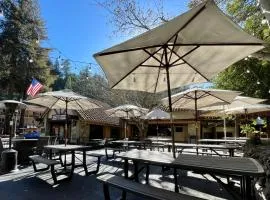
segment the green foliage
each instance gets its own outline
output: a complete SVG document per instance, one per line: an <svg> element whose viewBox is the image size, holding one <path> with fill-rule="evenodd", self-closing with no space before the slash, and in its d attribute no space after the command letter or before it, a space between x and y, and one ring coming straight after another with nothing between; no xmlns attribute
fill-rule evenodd
<svg viewBox="0 0 270 200"><path fill-rule="evenodd" d="M0 87L4 94L11 96L18 96L24 99L26 96L25 92L33 77L37 78L43 85L47 85L54 79L49 78L50 74L51 64L49 61L48 56L49 49L44 48L40 46L40 41L46 39L46 36L44 24L40 16L38 4L36 0L3 0L1 3L1 7L3 11L4 17L0 19L0 44L1 42L0 51Z"/></svg>
<svg viewBox="0 0 270 200"><path fill-rule="evenodd" d="M269 90L270 80L268 76L270 72L270 63L267 61L262 61L252 58L247 59L249 60L243 60L236 63L217 76L213 81L216 88L220 88L234 90L242 91L243 95L261 98L269 99L270 97Z"/></svg>
<svg viewBox="0 0 270 200"><path fill-rule="evenodd" d="M256 131L255 127L251 124L245 124L240 126L241 132L241 133L247 135L245 136L249 137L253 136L256 132Z"/></svg>

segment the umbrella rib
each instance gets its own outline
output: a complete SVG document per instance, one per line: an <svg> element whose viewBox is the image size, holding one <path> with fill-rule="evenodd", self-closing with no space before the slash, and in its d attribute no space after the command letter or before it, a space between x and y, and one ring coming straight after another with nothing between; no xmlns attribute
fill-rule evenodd
<svg viewBox="0 0 270 200"><path fill-rule="evenodd" d="M191 23L202 11L206 8L205 4L206 6L206 1L204 4L192 17L181 27L179 29L166 43L169 43L170 39L171 41L172 39L175 35L178 35L189 23L190 25L190 21Z"/></svg>
<svg viewBox="0 0 270 200"><path fill-rule="evenodd" d="M154 53L153 55L145 49L144 50L150 57L148 59L151 57L155 59L156 61L160 63L160 65L164 65L163 66L166 64L162 63L162 59L160 60L154 56ZM162 55L162 57L163 57L163 56Z"/></svg>
<svg viewBox="0 0 270 200"><path fill-rule="evenodd" d="M208 81L210 80L206 77L194 67L188 62L183 58L181 59L191 68L197 73L201 75L206 81Z"/></svg>
<svg viewBox="0 0 270 200"><path fill-rule="evenodd" d="M156 94L156 88L157 90L158 81L160 76L162 65L161 67L161 63L160 62L160 66L158 70L159 70L158 73L157 80L155 84L154 94L155 92ZM165 52L163 50L163 53L161 59L162 60L164 56Z"/></svg>
<svg viewBox="0 0 270 200"><path fill-rule="evenodd" d="M198 46L200 45L196 46L192 49L186 53L184 55L180 56L172 49L171 49L168 47L178 58L179 59L175 60L172 64L171 62L171 66L180 60L181 60L186 56L193 52L194 51L201 46Z"/></svg>
<svg viewBox="0 0 270 200"><path fill-rule="evenodd" d="M169 62L170 62L172 57L173 51L173 50L175 46L173 46L170 53ZM178 34L176 34L175 37L173 44L175 44L177 40L178 36ZM168 49L169 49L169 48L168 47Z"/></svg>
<svg viewBox="0 0 270 200"><path fill-rule="evenodd" d="M146 48L161 47L161 48L165 45L151 45L153 46L141 47L137 48L133 48L122 50L114 51L110 52L106 52L94 54L94 57L101 56L109 55L114 54L127 52L139 50L144 50ZM172 38L179 34L179 32L180 32L192 21L206 8L205 3L204 6L201 7L187 22L181 27L179 29L172 37L168 39L168 41L164 44L170 45L168 44L172 39Z"/></svg>
<svg viewBox="0 0 270 200"><path fill-rule="evenodd" d="M112 88L116 86L118 84L129 75L134 71L141 65L149 59L149 57L147 57L147 58L137 65L129 72L118 81L110 88ZM163 47L160 47L160 48L151 54L152 55L153 55L159 51L161 51L159 50Z"/></svg>

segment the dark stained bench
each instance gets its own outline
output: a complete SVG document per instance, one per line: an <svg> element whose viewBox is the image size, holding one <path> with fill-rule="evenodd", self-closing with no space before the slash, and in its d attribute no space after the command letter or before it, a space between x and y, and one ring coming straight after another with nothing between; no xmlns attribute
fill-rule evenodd
<svg viewBox="0 0 270 200"><path fill-rule="evenodd" d="M115 157L115 152L119 152L119 153L127 150L123 149L125 148L117 147L105 147L105 153L107 160L110 159L114 159ZM111 156L108 154L108 150L111 150L112 151L112 155Z"/></svg>
<svg viewBox="0 0 270 200"><path fill-rule="evenodd" d="M110 200L109 187L109 185L120 189L123 190L122 196L122 200L126 200L126 192L128 192L136 194L136 195L144 197L148 199L163 200L201 200L201 198L196 197L185 194L172 192L167 190L146 185L126 179L123 177L118 176L111 174L102 174L104 175L97 176L97 179L102 182L103 182L103 187L105 200Z"/></svg>
<svg viewBox="0 0 270 200"><path fill-rule="evenodd" d="M60 181L57 180L57 175L56 171L54 167L57 164L61 164L61 162L54 160L49 159L41 156L39 155L31 155L33 156L29 156L29 158L32 162L35 173L36 172L44 171L49 169L50 168L51 168L51 172L54 183L55 184L56 184ZM47 167L42 168L38 169L36 166L36 163L40 163L48 165L47 166Z"/></svg>
<svg viewBox="0 0 270 200"><path fill-rule="evenodd" d="M79 166L83 166L86 174L87 176L93 174L97 174L99 170L101 158L102 157L105 155L98 153L89 151L84 153L88 156L95 157L97 158L97 166L95 170L89 171L88 172L86 164L85 165L83 164ZM83 152L76 152L76 154L83 154ZM86 161L87 160L83 161L83 163L86 163ZM80 165L76 165L77 167ZM86 156L84 158L86 159Z"/></svg>

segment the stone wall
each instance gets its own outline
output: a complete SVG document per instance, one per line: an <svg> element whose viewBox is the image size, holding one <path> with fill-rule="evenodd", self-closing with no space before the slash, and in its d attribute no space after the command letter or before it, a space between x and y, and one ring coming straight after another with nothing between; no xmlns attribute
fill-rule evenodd
<svg viewBox="0 0 270 200"><path fill-rule="evenodd" d="M260 178L257 180L257 184L259 185L265 199L270 199L270 145L262 144L264 145L259 145L247 144L244 148L244 156L247 157L251 157L255 159L261 163L266 173L265 177Z"/></svg>

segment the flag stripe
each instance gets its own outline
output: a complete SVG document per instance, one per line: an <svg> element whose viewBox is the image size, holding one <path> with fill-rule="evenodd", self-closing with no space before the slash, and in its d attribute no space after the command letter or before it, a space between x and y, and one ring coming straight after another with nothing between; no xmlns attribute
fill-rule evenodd
<svg viewBox="0 0 270 200"><path fill-rule="evenodd" d="M32 97L36 95L40 90L43 86L42 84L35 79L33 78L31 83L26 92L28 96L29 95L32 96Z"/></svg>

